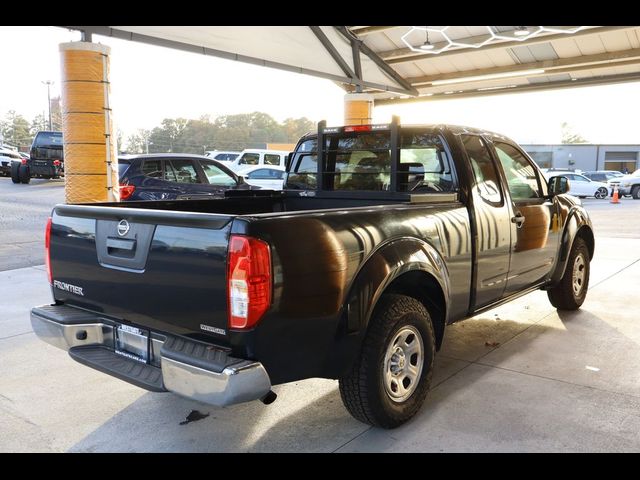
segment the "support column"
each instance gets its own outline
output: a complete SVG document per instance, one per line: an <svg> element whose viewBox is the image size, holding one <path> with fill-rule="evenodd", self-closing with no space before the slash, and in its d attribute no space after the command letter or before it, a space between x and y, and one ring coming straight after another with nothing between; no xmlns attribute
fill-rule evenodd
<svg viewBox="0 0 640 480"><path fill-rule="evenodd" d="M345 125L363 125L372 123L373 106L374 98L372 94L358 93L347 93L344 98Z"/></svg>
<svg viewBox="0 0 640 480"><path fill-rule="evenodd" d="M104 45L86 42L72 42L60 44L64 151L65 189L65 203L80 203L114 201L119 201L118 174L115 141L112 124L110 102L109 61L110 48Z"/></svg>

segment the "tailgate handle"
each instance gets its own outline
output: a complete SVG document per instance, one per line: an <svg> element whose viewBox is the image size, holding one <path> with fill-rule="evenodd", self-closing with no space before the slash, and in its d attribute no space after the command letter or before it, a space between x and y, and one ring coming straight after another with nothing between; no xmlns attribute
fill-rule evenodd
<svg viewBox="0 0 640 480"><path fill-rule="evenodd" d="M135 251L136 245L136 240L125 239L121 239L110 237L108 237L106 243L107 248L108 250L108 254L112 255L114 252L111 250L124 250L130 252Z"/></svg>

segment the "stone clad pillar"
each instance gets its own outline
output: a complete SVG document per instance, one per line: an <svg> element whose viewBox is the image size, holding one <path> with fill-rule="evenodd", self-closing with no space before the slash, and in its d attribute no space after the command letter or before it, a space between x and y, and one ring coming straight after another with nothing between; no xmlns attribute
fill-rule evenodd
<svg viewBox="0 0 640 480"><path fill-rule="evenodd" d="M65 203L80 203L114 201L119 200L118 175L116 149L111 116L110 100L109 61L110 48L104 45L87 42L60 43L63 131L64 143Z"/></svg>

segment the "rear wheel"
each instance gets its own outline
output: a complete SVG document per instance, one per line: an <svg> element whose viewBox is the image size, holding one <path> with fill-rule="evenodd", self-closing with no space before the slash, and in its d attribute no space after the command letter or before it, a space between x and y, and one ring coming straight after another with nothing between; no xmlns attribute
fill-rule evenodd
<svg viewBox="0 0 640 480"><path fill-rule="evenodd" d="M11 171L10 175L13 183L16 184L20 183L19 169L21 164L17 162L12 162L11 165Z"/></svg>
<svg viewBox="0 0 640 480"><path fill-rule="evenodd" d="M582 238L575 238L564 275L558 284L547 291L548 297L552 305L558 309L563 310L576 310L582 305L586 297L588 287L590 271L589 254L587 246L585 242Z"/></svg>
<svg viewBox="0 0 640 480"><path fill-rule="evenodd" d="M413 417L422 406L430 385L435 348L435 337L430 316L423 304L411 297L394 294L386 294L380 299L363 343L360 356L355 362L351 371L341 378L339 382L342 401L352 416L365 423L385 428L395 428Z"/></svg>
<svg viewBox="0 0 640 480"><path fill-rule="evenodd" d="M608 193L606 188L604 187L600 187L595 193L594 195L596 199L602 199L606 198Z"/></svg>
<svg viewBox="0 0 640 480"><path fill-rule="evenodd" d="M19 167L19 178L21 183L23 184L27 184L29 183L31 178L29 168L27 165L22 165L22 163Z"/></svg>
<svg viewBox="0 0 640 480"><path fill-rule="evenodd" d="M632 188L631 192L631 196L635 199L640 199L640 185L636 185Z"/></svg>

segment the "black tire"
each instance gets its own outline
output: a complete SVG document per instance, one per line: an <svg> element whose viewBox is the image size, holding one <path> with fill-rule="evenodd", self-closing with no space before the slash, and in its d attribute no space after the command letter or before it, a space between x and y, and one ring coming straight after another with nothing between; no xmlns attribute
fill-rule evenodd
<svg viewBox="0 0 640 480"><path fill-rule="evenodd" d="M547 291L548 297L552 305L558 309L563 310L577 310L583 303L586 297L589 281L590 271L589 254L587 246L585 242L582 238L576 238L569 256L565 272L559 283L554 287ZM576 281L580 285L574 289L574 283L573 274L576 269L583 272L582 275L578 274ZM579 281L581 275L583 280ZM577 260L581 256L581 261Z"/></svg>
<svg viewBox="0 0 640 480"><path fill-rule="evenodd" d="M360 355L349 372L339 380L340 393L344 405L351 415L361 422L388 429L397 427L413 417L421 407L429 390L432 374L434 357L436 348L434 331L430 315L422 303L411 297L394 294L385 294L378 302L363 343ZM385 361L385 356L392 347L392 343L398 334L409 331L419 333L422 341L422 346L416 336L411 340L411 332L401 343L409 347L416 341L423 350L423 360L415 386L410 382L403 387L409 390L407 399L393 400L385 385L385 368L391 372L392 360ZM416 354L405 357L402 351L402 359L400 376L395 377L393 381L401 381L410 380L409 373L404 372L405 365L409 368L408 362L417 367L420 357ZM389 373L389 378L393 378L394 373Z"/></svg>
<svg viewBox="0 0 640 480"><path fill-rule="evenodd" d="M640 199L640 185L636 185L632 188L631 192L631 196L634 198L632 199Z"/></svg>
<svg viewBox="0 0 640 480"><path fill-rule="evenodd" d="M11 165L11 178L13 183L16 184L20 183L19 170L21 164L17 162L12 162Z"/></svg>
<svg viewBox="0 0 640 480"><path fill-rule="evenodd" d="M19 175L20 183L24 184L28 184L29 183L31 178L29 169L27 165L20 165L19 170Z"/></svg>

